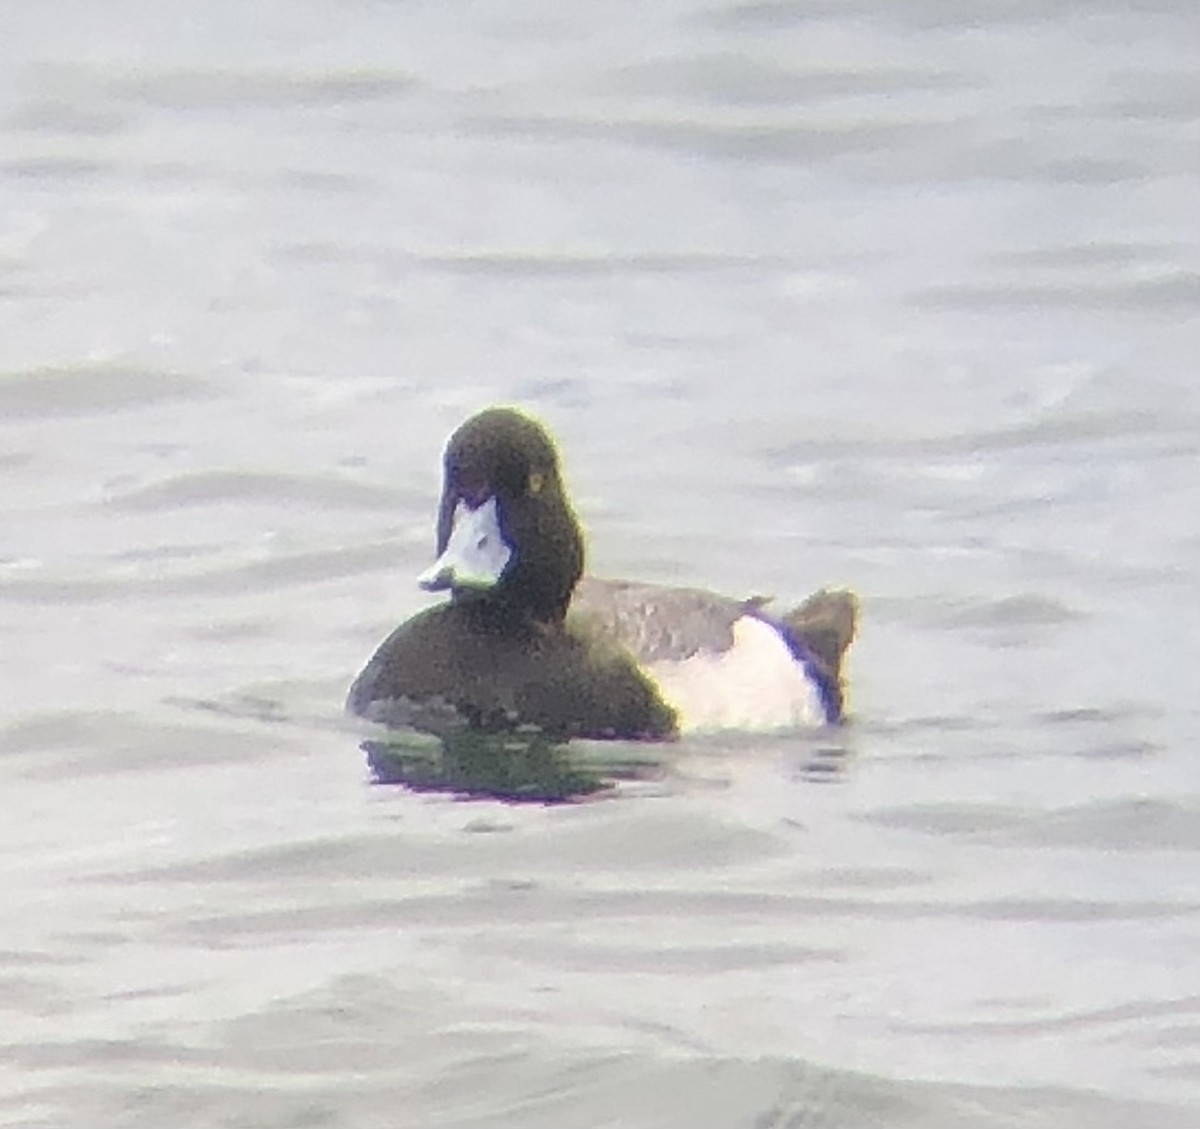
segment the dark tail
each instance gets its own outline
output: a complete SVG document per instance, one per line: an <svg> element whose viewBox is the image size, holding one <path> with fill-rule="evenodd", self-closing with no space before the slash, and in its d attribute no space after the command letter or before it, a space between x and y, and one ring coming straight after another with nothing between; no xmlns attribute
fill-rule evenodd
<svg viewBox="0 0 1200 1129"><path fill-rule="evenodd" d="M842 671L844 656L856 634L859 614L858 598L848 590L834 590L822 589L811 596L802 604L785 615L782 621L807 648L823 668L822 672L835 692L836 714L841 717L844 696L844 682Z"/></svg>

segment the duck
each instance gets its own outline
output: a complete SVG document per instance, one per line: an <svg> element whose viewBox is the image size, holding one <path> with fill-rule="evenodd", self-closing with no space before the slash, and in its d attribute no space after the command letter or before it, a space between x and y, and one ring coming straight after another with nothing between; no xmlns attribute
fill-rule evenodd
<svg viewBox="0 0 1200 1129"><path fill-rule="evenodd" d="M858 600L848 589L822 589L792 609L776 615L768 597L729 597L708 590L586 576L583 528L568 496L557 445L543 423L518 407L496 406L478 412L459 426L446 443L436 525L436 560L417 578L421 589L448 597L403 622L383 641L350 686L347 711L370 721L442 735L465 729L500 733L526 729L560 739L671 741L689 733L738 729L771 730L840 724L846 717L845 655L857 631Z"/></svg>

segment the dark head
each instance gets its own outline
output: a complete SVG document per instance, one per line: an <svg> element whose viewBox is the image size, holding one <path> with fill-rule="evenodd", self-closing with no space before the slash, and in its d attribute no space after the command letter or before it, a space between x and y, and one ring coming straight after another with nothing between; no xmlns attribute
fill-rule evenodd
<svg viewBox="0 0 1200 1129"><path fill-rule="evenodd" d="M495 607L539 623L561 622L584 566L583 539L579 524L565 496L555 444L540 423L512 408L490 408L465 421L449 439L444 456L444 479L437 526L438 562L421 577L422 586L432 589L450 588L456 597L482 598Z"/></svg>

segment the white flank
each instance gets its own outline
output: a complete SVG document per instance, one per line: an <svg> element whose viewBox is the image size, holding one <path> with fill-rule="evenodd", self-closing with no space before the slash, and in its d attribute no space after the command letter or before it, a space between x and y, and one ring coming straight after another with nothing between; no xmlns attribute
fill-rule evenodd
<svg viewBox="0 0 1200 1129"><path fill-rule="evenodd" d="M825 718L818 692L773 626L753 617L743 616L733 624L733 646L724 652L702 652L682 661L656 663L647 669L666 701L676 709L681 730L688 732L727 729L770 730L823 724Z"/></svg>

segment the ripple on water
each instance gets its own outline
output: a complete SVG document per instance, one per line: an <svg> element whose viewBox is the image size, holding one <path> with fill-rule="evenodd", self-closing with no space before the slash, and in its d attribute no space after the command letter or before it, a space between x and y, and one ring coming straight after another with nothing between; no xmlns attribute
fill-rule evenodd
<svg viewBox="0 0 1200 1129"><path fill-rule="evenodd" d="M1118 800L1104 800L1040 810L982 803L927 803L879 808L863 818L874 824L943 836L964 837L976 842L1026 848L1066 847L1106 850L1119 843L1121 851L1200 851L1200 809L1192 802L1137 798Z"/></svg>
<svg viewBox="0 0 1200 1129"><path fill-rule="evenodd" d="M216 107L266 108L329 107L407 97L418 84L413 76L388 69L325 69L305 71L280 68L274 71L236 69L231 67L196 69L175 67L124 74L102 81L112 97L170 110L204 110Z"/></svg>
<svg viewBox="0 0 1200 1129"><path fill-rule="evenodd" d="M6 758L22 758L23 774L32 779L63 780L66 784L88 776L109 776L120 773L164 772L257 759L267 751L261 734L231 726L206 725L174 716L165 724L142 715L117 711L64 709L58 712L22 718L0 727L0 744Z"/></svg>
<svg viewBox="0 0 1200 1129"><path fill-rule="evenodd" d="M108 576L51 575L14 573L0 579L0 599L37 604L101 603L126 600L173 599L182 596L222 596L278 590L366 572L393 570L396 562L395 543L377 543L306 552L283 552L260 560L232 562L216 567L166 574L148 572L136 562L124 561L121 568Z"/></svg>
<svg viewBox="0 0 1200 1129"><path fill-rule="evenodd" d="M99 415L176 401L192 400L214 396L218 390L215 382L186 374L124 365L84 365L38 368L0 374L0 421Z"/></svg>
<svg viewBox="0 0 1200 1129"><path fill-rule="evenodd" d="M111 495L105 502L110 508L125 511L167 511L184 507L208 505L231 501L247 504L317 506L334 509L355 509L394 512L402 502L413 496L400 488L385 487L326 474L305 474L260 471L234 471L212 470L179 475Z"/></svg>
<svg viewBox="0 0 1200 1129"><path fill-rule="evenodd" d="M1142 1125L1163 1129L1191 1129L1189 1111L1167 1105L1114 1099L1068 1088L986 1086L903 1080L820 1065L818 1056L741 1055L694 1040L673 1024L630 1024L619 1032L623 1045L593 1044L604 1018L587 1011L564 1030L548 1031L525 1009L501 1006L431 987L397 989L388 975L361 973L337 977L222 1021L203 1044L144 1036L122 1039L85 1038L17 1045L10 1060L40 1081L23 1106L42 1115L26 1125L56 1127L58 1110L87 1108L95 1123L133 1128L179 1124L394 1126L396 1110L404 1110L404 1123L461 1126L521 1125L526 1129L576 1129L598 1125L687 1126L691 1129L800 1129L807 1126L906 1129L1040 1129L1045 1126L1100 1129ZM72 1067L69 1085L58 1082L52 1070ZM129 1070L151 1071L146 1082L131 1081Z"/></svg>

